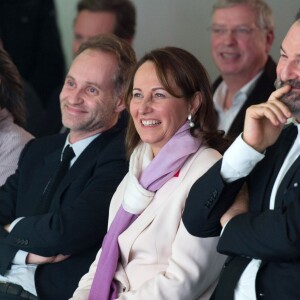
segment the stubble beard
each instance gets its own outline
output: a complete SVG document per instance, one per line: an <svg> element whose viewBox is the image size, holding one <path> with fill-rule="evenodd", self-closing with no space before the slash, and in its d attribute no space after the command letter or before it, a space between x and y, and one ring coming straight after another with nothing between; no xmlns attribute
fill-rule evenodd
<svg viewBox="0 0 300 300"><path fill-rule="evenodd" d="M300 92L292 90L291 91L283 95L280 99L288 108L293 115L299 115L300 113ZM277 78L274 84L276 89L278 89L286 85L290 85L293 89L294 88L300 89L300 82L295 80L282 81L278 78Z"/></svg>

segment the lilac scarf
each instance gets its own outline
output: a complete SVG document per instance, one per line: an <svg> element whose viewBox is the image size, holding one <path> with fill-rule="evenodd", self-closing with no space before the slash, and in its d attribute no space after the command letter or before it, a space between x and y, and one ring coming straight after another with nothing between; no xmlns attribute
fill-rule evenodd
<svg viewBox="0 0 300 300"><path fill-rule="evenodd" d="M127 229L136 218L148 206L157 190L161 187L180 170L190 155L196 152L200 146L200 140L191 136L188 123L185 123L159 152L157 156L153 158L151 149L149 145L142 143L136 148L131 157L127 184L122 205L114 218L102 244L102 250L97 267L88 300L110 300L118 298L117 286L113 280L118 264L119 256L118 236Z"/></svg>

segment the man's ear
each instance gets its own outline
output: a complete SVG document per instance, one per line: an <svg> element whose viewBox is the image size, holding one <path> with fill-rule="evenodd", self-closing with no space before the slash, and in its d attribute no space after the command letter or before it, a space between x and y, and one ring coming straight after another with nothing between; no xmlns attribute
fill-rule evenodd
<svg viewBox="0 0 300 300"><path fill-rule="evenodd" d="M202 95L200 91L199 91L195 93L191 102L190 103L190 110L189 110L192 115L193 115L198 111L201 106L202 102Z"/></svg>
<svg viewBox="0 0 300 300"><path fill-rule="evenodd" d="M119 97L118 97L116 101L115 110L115 112L119 112L118 113L124 110L125 108L125 103L123 98Z"/></svg>
<svg viewBox="0 0 300 300"><path fill-rule="evenodd" d="M266 52L269 53L273 44L275 38L274 33L274 31L272 30L268 30L266 34Z"/></svg>

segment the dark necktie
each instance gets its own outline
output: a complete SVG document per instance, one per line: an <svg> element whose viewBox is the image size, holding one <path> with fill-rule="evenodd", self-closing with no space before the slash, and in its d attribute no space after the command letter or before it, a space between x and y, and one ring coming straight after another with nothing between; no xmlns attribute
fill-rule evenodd
<svg viewBox="0 0 300 300"><path fill-rule="evenodd" d="M72 148L68 145L67 145L64 150L62 157L62 159L53 175L50 179L47 185L43 194L43 196L36 210L36 213L40 213L39 214L48 212L53 197L55 192L61 181L66 174L69 168L71 160L75 155L75 154Z"/></svg>

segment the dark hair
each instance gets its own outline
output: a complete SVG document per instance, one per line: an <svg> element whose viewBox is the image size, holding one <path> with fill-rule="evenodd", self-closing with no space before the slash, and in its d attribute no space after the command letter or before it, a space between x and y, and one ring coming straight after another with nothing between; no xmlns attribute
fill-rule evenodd
<svg viewBox="0 0 300 300"><path fill-rule="evenodd" d="M130 74L132 70L136 63L136 57L134 51L128 42L112 34L106 34L91 38L80 46L75 56L79 55L79 54L88 49L110 53L116 56L117 62L118 67L114 79L114 90L115 96L123 95L126 84Z"/></svg>
<svg viewBox="0 0 300 300"><path fill-rule="evenodd" d="M201 139L203 143L222 152L225 150L225 139L223 139L224 131L217 131L217 119L212 99L211 88L210 82L206 71L202 64L190 53L185 50L175 47L167 47L153 50L142 57L133 71L132 75L127 88L125 96L126 104L128 111L132 95L133 83L135 74L141 65L148 61L153 62L155 66L158 78L165 89L172 95L176 97L181 97L188 101L192 101L196 94L200 93L202 97L201 107L196 112L193 117L193 123L196 125L190 129L192 135ZM128 155L130 155L140 141L140 138L135 127L131 116L130 115L126 139ZM177 95L174 89L174 83L181 91L181 95Z"/></svg>
<svg viewBox="0 0 300 300"><path fill-rule="evenodd" d="M300 9L299 9L296 15L295 20L296 21L300 21Z"/></svg>
<svg viewBox="0 0 300 300"><path fill-rule="evenodd" d="M21 126L25 124L26 114L25 104L24 99L24 95L23 84L22 79L18 70L14 63L12 61L9 55L4 49L0 48L0 107L8 110L12 114L15 123Z"/></svg>
<svg viewBox="0 0 300 300"><path fill-rule="evenodd" d="M117 36L124 39L129 40L133 39L135 34L136 18L136 10L134 4L129 0L80 0L77 6L77 13L81 12L82 10L86 10L94 12L110 12L115 13L116 17L116 25L113 33Z"/></svg>

